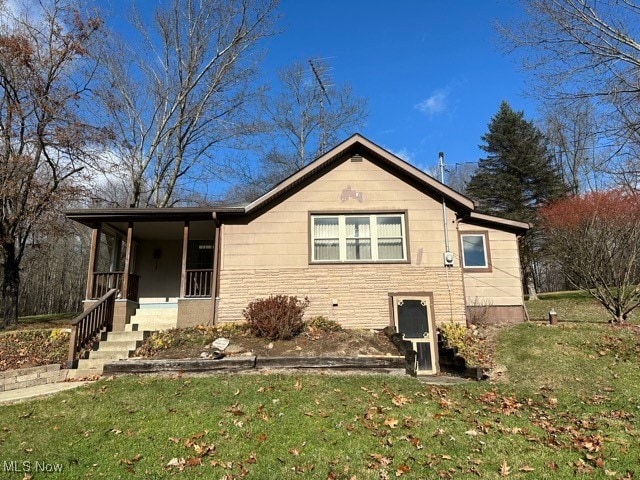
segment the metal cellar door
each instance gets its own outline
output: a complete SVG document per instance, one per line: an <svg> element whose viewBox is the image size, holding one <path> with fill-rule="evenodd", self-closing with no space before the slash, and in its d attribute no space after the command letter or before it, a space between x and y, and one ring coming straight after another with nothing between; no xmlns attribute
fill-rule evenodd
<svg viewBox="0 0 640 480"><path fill-rule="evenodd" d="M405 340L412 342L413 348L417 353L417 360L416 371L418 375L436 373L437 369L435 355L435 332L433 331L430 304L428 297L412 297L399 296L393 298L395 319L396 323L397 331L402 334Z"/></svg>

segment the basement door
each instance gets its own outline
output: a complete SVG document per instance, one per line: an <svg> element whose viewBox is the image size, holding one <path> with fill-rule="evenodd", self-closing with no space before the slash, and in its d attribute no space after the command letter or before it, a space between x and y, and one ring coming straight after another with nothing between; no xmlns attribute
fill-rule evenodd
<svg viewBox="0 0 640 480"><path fill-rule="evenodd" d="M437 373L435 329L430 304L430 298L426 296L393 296L394 318L397 331L402 334L404 339L411 342L417 354L416 365L416 374L421 375Z"/></svg>

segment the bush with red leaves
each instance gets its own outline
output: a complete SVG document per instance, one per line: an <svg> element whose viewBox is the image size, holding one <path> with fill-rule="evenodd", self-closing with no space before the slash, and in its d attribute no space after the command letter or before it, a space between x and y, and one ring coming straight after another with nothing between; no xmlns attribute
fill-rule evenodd
<svg viewBox="0 0 640 480"><path fill-rule="evenodd" d="M247 321L253 334L259 337L263 337L273 340L288 340L300 334L304 328L303 316L305 311L309 304L309 299L300 300L295 296L277 295L273 295L267 298L258 299L250 303L243 311L243 316Z"/></svg>
<svg viewBox="0 0 640 480"><path fill-rule="evenodd" d="M606 308L615 322L624 322L630 312L640 304L640 201L640 194L619 190L608 190L566 198L541 209L540 216L548 238L550 251L561 265L567 278L573 285L590 293Z"/></svg>

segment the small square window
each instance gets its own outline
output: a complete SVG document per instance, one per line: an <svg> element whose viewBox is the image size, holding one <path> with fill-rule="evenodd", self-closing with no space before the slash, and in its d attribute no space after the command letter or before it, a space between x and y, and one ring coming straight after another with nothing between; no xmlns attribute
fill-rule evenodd
<svg viewBox="0 0 640 480"><path fill-rule="evenodd" d="M488 258L486 241L487 239L485 233L481 233L477 234L461 234L462 251L463 261L463 267L470 269L485 269L490 268Z"/></svg>

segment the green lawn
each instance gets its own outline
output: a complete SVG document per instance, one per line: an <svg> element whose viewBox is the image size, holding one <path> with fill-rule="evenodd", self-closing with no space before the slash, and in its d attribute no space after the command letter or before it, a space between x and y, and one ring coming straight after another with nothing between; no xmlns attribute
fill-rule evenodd
<svg viewBox="0 0 640 480"><path fill-rule="evenodd" d="M559 292L539 294L539 300L526 302L526 307L531 320L547 320L549 311L552 309L556 311L560 321L575 322L609 322L611 317L605 309L591 296L588 293L580 291L567 291L565 292ZM630 323L640 323L640 312L637 310L631 313L629 320Z"/></svg>
<svg viewBox="0 0 640 480"><path fill-rule="evenodd" d="M47 399L0 407L0 462L29 462L33 470L37 461L61 465L63 473L34 474L34 478L242 478L269 479L316 478L320 479L441 478L632 478L640 473L638 416L640 412L640 341L637 332L604 324L569 324L558 327L526 323L502 332L496 361L506 367L505 379L494 384L483 382L445 388L423 385L413 378L385 376L265 375L253 374L187 378L129 377L107 380ZM25 472L12 474L4 471L0 478L23 478Z"/></svg>

